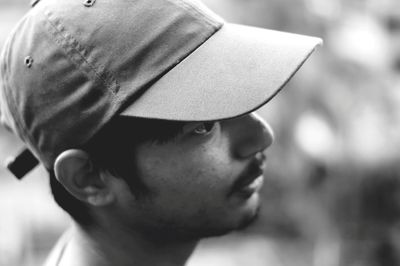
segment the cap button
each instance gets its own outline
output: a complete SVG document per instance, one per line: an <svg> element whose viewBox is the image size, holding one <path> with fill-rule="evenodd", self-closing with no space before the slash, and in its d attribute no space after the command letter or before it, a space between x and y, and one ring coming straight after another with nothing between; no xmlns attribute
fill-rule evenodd
<svg viewBox="0 0 400 266"><path fill-rule="evenodd" d="M85 5L83 6L89 7L93 6L96 0L84 0L83 4Z"/></svg>

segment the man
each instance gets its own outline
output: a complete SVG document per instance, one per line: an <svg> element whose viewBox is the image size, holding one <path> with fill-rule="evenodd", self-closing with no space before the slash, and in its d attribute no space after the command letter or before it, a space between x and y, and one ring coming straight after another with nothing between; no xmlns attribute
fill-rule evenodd
<svg viewBox="0 0 400 266"><path fill-rule="evenodd" d="M62 240L51 255L47 265L184 265L200 238L224 234L246 226L256 217L259 205L259 190L263 182L264 150L272 144L273 134L268 125L253 111L271 99L284 85L310 55L321 39L226 23L199 3L179 0L67 0L42 0L33 2L33 8L20 22L6 43L1 56L1 121L25 142L30 151L9 166L20 177L32 167L26 167L30 152L49 170L53 195L58 204L72 216L76 225Z"/></svg>

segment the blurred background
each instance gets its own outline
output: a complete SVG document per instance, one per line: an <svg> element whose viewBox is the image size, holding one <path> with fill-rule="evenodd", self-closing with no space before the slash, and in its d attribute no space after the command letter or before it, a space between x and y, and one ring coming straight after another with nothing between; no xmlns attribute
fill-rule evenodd
<svg viewBox="0 0 400 266"><path fill-rule="evenodd" d="M268 164L263 191L263 205L260 218L254 225L243 232L233 233L225 237L205 240L189 262L189 266L207 265L230 266L242 265L261 266L400 266L400 14L400 0L203 0L208 6L224 17L227 21L322 37L324 43L291 81L282 93L259 111L275 130L276 142L268 151ZM56 205L51 197L47 175L42 167L37 168L22 181L18 181L2 167L0 171L0 266L23 266L40 265L57 239L71 221ZM28 0L0 0L0 48L15 24L30 7ZM17 152L22 146L21 142L1 127L0 132L0 162Z"/></svg>

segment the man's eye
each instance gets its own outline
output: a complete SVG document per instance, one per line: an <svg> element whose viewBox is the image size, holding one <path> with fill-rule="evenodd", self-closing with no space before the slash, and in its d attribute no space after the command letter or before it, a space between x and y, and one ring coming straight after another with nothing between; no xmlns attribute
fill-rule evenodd
<svg viewBox="0 0 400 266"><path fill-rule="evenodd" d="M207 134L212 131L213 127L214 129L215 122L204 122L195 127L196 128L192 131L196 134L202 135Z"/></svg>

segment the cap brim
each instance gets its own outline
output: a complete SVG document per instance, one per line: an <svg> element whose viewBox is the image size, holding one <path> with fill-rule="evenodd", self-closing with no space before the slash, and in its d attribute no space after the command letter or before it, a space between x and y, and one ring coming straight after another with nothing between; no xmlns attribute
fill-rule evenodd
<svg viewBox="0 0 400 266"><path fill-rule="evenodd" d="M278 93L311 54L317 45L323 43L320 38L306 36L234 24L227 23L204 43L151 86L145 93L130 106L120 114L124 115L148 118L189 121L219 120L238 116L253 111L267 102Z"/></svg>

